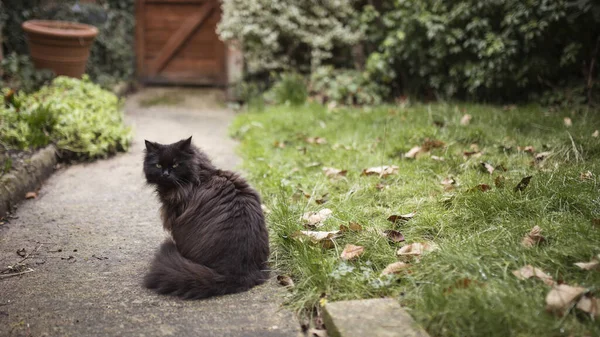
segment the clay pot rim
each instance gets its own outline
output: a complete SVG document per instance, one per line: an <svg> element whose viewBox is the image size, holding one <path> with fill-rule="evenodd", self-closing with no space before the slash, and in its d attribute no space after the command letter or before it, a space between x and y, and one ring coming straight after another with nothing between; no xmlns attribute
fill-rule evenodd
<svg viewBox="0 0 600 337"><path fill-rule="evenodd" d="M93 26L74 22L54 20L30 20L23 22L22 27L27 33L35 33L66 38L94 38L98 33L98 29Z"/></svg>

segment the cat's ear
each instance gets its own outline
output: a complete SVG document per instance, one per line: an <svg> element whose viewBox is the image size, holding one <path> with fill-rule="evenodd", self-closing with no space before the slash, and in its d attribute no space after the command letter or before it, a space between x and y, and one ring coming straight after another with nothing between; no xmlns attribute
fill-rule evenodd
<svg viewBox="0 0 600 337"><path fill-rule="evenodd" d="M145 140L146 150L149 152L154 152L158 150L159 146L159 144Z"/></svg>
<svg viewBox="0 0 600 337"><path fill-rule="evenodd" d="M179 149L183 151L188 150L190 149L191 145L192 136L190 136L190 137L184 140L180 141L179 148Z"/></svg>

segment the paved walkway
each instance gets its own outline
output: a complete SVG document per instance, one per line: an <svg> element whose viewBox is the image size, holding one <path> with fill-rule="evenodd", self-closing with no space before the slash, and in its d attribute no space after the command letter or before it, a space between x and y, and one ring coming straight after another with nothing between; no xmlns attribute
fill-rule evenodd
<svg viewBox="0 0 600 337"><path fill-rule="evenodd" d="M142 172L143 142L145 138L160 142L172 142L193 134L194 143L205 149L218 166L231 169L236 167L238 160L233 151L235 143L227 137L227 127L234 114L210 102L211 93L168 90L186 101L177 106L138 107L138 100L159 97L165 89L149 89L128 99L126 107L129 121L135 128L135 141L129 153L92 163L72 166L53 175L40 191L38 199L25 201L17 212L17 218L0 231L0 269L23 259L16 252L24 247L28 253L38 249L34 256L25 261L36 271L17 277L0 279L0 336L292 336L297 336L298 323L290 313L281 309L281 291L272 281L249 292L201 301L186 301L157 295L141 287L141 280L156 249L165 237L159 219L158 204L150 188L145 185Z"/></svg>

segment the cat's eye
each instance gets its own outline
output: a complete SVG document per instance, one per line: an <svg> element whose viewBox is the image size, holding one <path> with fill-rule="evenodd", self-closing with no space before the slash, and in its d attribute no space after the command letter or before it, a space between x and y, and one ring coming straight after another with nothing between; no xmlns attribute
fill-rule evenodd
<svg viewBox="0 0 600 337"><path fill-rule="evenodd" d="M178 167L179 163L175 163L171 166L174 168Z"/></svg>
<svg viewBox="0 0 600 337"><path fill-rule="evenodd" d="M161 165L157 163L156 166L157 168L161 168L162 166Z"/></svg>

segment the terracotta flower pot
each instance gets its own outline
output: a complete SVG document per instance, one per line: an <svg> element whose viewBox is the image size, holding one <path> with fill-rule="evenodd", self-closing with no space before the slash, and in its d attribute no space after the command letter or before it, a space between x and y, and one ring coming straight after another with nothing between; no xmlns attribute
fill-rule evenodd
<svg viewBox="0 0 600 337"><path fill-rule="evenodd" d="M34 64L38 69L50 69L58 75L64 75L72 77L80 78L84 73L91 46L98 32L96 27L84 24L70 22L47 20L30 20L23 23L22 27L27 34L27 38L31 57Z"/></svg>

